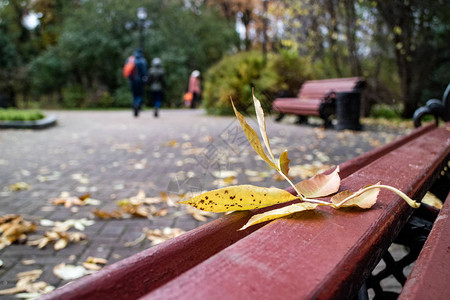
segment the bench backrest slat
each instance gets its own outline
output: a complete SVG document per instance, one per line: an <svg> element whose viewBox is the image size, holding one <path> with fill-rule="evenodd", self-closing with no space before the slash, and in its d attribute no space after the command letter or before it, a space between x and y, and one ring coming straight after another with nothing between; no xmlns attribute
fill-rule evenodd
<svg viewBox="0 0 450 300"><path fill-rule="evenodd" d="M363 79L359 77L351 77L349 78L326 79L324 80L314 80L306 81L302 86L298 94L298 99L320 99L324 97L324 95L331 91L339 92L352 91L359 86L360 83L363 82Z"/></svg>

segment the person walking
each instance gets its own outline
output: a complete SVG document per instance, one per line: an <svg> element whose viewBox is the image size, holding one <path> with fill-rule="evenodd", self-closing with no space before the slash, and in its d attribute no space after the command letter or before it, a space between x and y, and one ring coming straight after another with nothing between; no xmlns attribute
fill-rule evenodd
<svg viewBox="0 0 450 300"><path fill-rule="evenodd" d="M143 101L144 89L144 85L147 78L147 62L144 57L141 48L134 51L133 55L127 59L126 66L132 60L131 62L134 62L134 65L130 75L129 76L130 85L133 97L133 108L134 116L138 117L140 109L141 109Z"/></svg>
<svg viewBox="0 0 450 300"><path fill-rule="evenodd" d="M201 97L200 77L200 73L198 70L194 70L191 74L191 75L189 79L189 83L188 92L192 94L191 109L194 109L200 101Z"/></svg>
<svg viewBox="0 0 450 300"><path fill-rule="evenodd" d="M159 58L154 58L152 61L151 66L148 73L148 83L150 87L151 98L154 104L154 117L158 117L160 107L161 107L164 95L165 79L165 75L161 59Z"/></svg>

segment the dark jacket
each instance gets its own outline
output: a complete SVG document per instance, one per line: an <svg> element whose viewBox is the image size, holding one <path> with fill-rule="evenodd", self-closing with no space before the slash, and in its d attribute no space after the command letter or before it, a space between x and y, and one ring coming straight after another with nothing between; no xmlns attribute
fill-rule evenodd
<svg viewBox="0 0 450 300"><path fill-rule="evenodd" d="M133 72L131 76L129 77L131 86L133 93L138 94L142 94L143 92L144 84L147 77L147 62L145 58L144 58L141 50L136 50L133 55L134 55L135 59L135 67Z"/></svg>

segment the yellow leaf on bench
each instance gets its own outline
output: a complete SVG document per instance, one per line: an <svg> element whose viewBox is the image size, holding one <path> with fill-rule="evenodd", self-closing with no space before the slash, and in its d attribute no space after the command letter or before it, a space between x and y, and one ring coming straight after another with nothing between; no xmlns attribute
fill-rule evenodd
<svg viewBox="0 0 450 300"><path fill-rule="evenodd" d="M315 209L319 205L311 203L304 202L302 203L298 203L286 206L282 208L268 211L264 213L255 215L251 217L247 224L243 226L240 230L244 230L250 226L260 223L284 217L298 212Z"/></svg>
<svg viewBox="0 0 450 300"><path fill-rule="evenodd" d="M265 207L294 200L299 198L284 190L276 188L267 188L250 185L239 185L237 186L231 186L207 192L180 203L184 204L188 204L202 210L214 212L221 212L243 210L247 210Z"/></svg>
<svg viewBox="0 0 450 300"><path fill-rule="evenodd" d="M280 156L279 161L279 167L281 171L284 175L288 177L289 169L289 165L290 161L288 157L288 152L286 149L285 152L284 150Z"/></svg>
<svg viewBox="0 0 450 300"><path fill-rule="evenodd" d="M277 167L269 158L264 151L258 136L251 126L247 124L247 123L243 115L238 112L234 105L233 101L231 101L232 105L232 106L240 124L248 140L253 148L262 159L272 167L272 168L277 169Z"/></svg>

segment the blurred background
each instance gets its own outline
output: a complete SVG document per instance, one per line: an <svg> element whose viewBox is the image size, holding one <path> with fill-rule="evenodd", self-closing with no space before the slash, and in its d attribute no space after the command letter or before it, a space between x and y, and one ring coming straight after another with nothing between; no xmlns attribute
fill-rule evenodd
<svg viewBox="0 0 450 300"><path fill-rule="evenodd" d="M410 0L377 1L359 0L164 0L124 1L120 0L0 0L0 106L24 108L110 108L131 107L131 98L128 81L122 77L122 67L127 57L137 48L141 47L148 62L157 57L162 59L166 75L164 107L183 107L182 96L186 92L190 73L195 69L200 70L203 89L203 106L211 114L227 114L232 112L228 102L230 96L245 107L246 101L251 101L251 88L255 87L259 98L270 104L277 96L295 96L304 80L356 76L364 76L368 85L364 98L364 114L390 114L407 118L429 98L441 96L450 79L450 18L450 2L441 0L428 1Z"/></svg>

